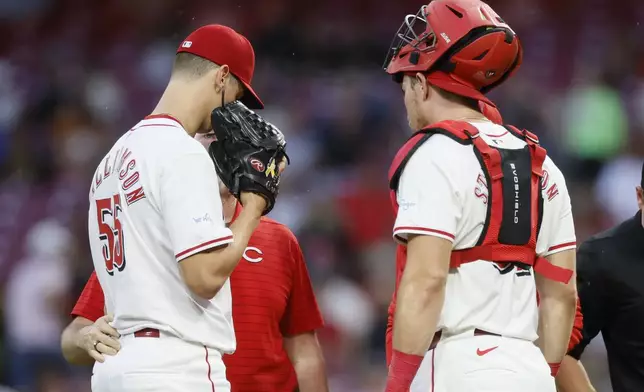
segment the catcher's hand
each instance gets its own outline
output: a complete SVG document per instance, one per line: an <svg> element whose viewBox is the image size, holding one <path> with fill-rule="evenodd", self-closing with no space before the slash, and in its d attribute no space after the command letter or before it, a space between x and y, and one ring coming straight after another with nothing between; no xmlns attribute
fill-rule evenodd
<svg viewBox="0 0 644 392"><path fill-rule="evenodd" d="M265 215L273 209L278 190L280 179L280 166L285 159L288 164L288 157L285 151L286 142L282 133L273 125L266 121L239 101L235 101L212 111L211 119L216 140L210 144L208 151L215 164L220 179L237 199L241 201L240 196L241 192L251 192L263 196L266 201Z"/></svg>

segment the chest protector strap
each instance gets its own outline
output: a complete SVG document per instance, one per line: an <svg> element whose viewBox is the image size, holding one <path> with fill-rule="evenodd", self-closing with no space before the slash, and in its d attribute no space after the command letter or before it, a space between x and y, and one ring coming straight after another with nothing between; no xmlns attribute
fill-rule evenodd
<svg viewBox="0 0 644 392"><path fill-rule="evenodd" d="M510 126L505 126L508 131L526 142L526 146L520 150L501 149L490 146L481 138L478 129L467 122L453 121L445 121L415 133L398 152L389 171L389 176L392 202L396 213L398 209L396 194L400 177L409 159L420 146L434 134L442 134L461 144L473 145L475 154L483 170L488 188L488 196L486 220L480 237L473 248L452 251L450 268L456 268L466 263L481 260L487 260L497 263L513 263L526 268L533 267L536 273L553 280L566 283L571 279L573 272L554 265L536 254L537 236L540 228L543 212L543 199L541 191L542 168L546 155L546 150L539 145L538 137L527 131L522 131Z"/></svg>

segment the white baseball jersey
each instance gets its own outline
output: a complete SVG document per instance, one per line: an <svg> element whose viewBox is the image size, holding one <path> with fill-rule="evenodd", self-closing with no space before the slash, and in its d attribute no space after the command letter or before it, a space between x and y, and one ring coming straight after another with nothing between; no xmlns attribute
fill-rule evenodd
<svg viewBox="0 0 644 392"><path fill-rule="evenodd" d="M224 223L216 170L205 148L190 136L177 121L167 116L149 116L121 137L103 159L96 170L89 195L90 203L88 224L90 244L95 270L105 294L106 310L115 316L114 326L122 336L147 327L159 329L176 335L182 339L226 352L234 352L235 340L232 321L230 285L228 281L213 299L207 300L192 294L182 279L178 263L187 257L208 249L224 245L233 241L232 233Z"/></svg>
<svg viewBox="0 0 644 392"><path fill-rule="evenodd" d="M394 237L404 242L409 234L432 235L452 241L454 250L470 248L476 244L481 234L487 214L488 192L487 185L483 170L473 151L473 145L462 145L443 135L436 134L423 144L411 157L401 176L397 196L399 207L394 229ZM488 261L478 261L465 264L450 273L447 281L445 301L438 326L450 335L476 328L506 336L535 341L537 337L538 314L534 276L516 269L503 274L497 265ZM570 200L563 175L550 158L546 158L543 167L542 193L544 198L543 217L537 243L537 254L544 256L576 247ZM471 123L479 129L482 139L492 146L509 149L521 149L526 143L508 132L504 127L488 122Z"/></svg>

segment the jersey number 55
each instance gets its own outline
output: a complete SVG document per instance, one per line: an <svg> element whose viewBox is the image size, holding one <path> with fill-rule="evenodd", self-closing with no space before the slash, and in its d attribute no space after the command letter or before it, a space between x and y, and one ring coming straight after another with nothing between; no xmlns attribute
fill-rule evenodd
<svg viewBox="0 0 644 392"><path fill-rule="evenodd" d="M117 194L110 198L96 200L98 229L99 229L99 238L103 243L102 253L108 274L113 276L115 268L119 271L123 271L126 265L124 250L123 235L122 226L120 220L120 215L122 211L120 196L121 195Z"/></svg>

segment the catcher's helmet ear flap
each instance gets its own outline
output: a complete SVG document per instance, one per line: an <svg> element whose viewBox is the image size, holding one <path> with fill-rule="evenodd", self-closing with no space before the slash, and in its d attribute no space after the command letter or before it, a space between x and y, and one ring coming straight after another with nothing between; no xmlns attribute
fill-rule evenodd
<svg viewBox="0 0 644 392"><path fill-rule="evenodd" d="M442 71L452 74L465 81L479 91L486 92L497 86L509 77L522 63L522 49L520 41L513 31L498 14L485 3L479 0L434 0L422 7L416 15L408 15L396 34L385 62L384 67L389 74L396 75L400 73Z"/></svg>

